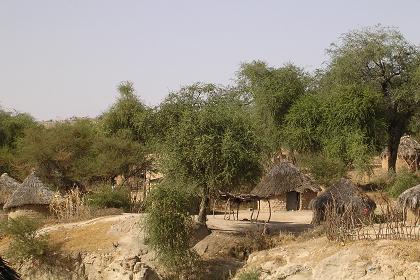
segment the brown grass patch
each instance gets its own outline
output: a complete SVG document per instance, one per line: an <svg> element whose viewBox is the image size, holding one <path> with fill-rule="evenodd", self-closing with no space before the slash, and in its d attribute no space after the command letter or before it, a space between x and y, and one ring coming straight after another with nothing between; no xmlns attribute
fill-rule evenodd
<svg viewBox="0 0 420 280"><path fill-rule="evenodd" d="M50 240L51 242L59 245L64 250L69 252L88 251L111 251L113 248L113 242L117 242L120 236L108 233L113 223L111 222L97 222L89 225L77 226L70 228L60 227L53 231L49 232Z"/></svg>

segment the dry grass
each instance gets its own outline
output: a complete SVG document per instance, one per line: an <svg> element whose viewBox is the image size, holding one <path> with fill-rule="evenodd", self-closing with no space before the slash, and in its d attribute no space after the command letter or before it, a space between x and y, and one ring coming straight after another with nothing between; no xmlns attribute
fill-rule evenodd
<svg viewBox="0 0 420 280"><path fill-rule="evenodd" d="M119 236L117 235L107 234L112 226L113 222L97 222L92 224L81 227L69 228L64 227L50 232L49 235L51 243L59 245L64 251L71 252L89 251L92 252L99 251L103 252L112 250L113 246L113 242L118 242Z"/></svg>
<svg viewBox="0 0 420 280"><path fill-rule="evenodd" d="M90 208L85 204L85 200L82 194L78 188L71 190L63 196L56 195L53 199L50 205L50 210L53 214L60 222L64 222L77 221L89 219L92 217L92 212Z"/></svg>

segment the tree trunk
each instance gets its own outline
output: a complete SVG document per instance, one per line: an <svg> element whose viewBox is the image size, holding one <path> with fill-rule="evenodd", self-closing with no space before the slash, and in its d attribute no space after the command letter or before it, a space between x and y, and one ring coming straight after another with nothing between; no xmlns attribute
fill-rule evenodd
<svg viewBox="0 0 420 280"><path fill-rule="evenodd" d="M209 205L209 190L207 186L206 185L203 189L203 192L200 204L200 207L197 221L201 224L206 224L206 220L207 212Z"/></svg>
<svg viewBox="0 0 420 280"><path fill-rule="evenodd" d="M398 128L396 129L390 128L389 134L388 137L389 137L387 146L388 150L388 172L391 173L395 173L396 171L396 164L398 153L398 149L400 142L400 138L402 137L403 133L400 132Z"/></svg>

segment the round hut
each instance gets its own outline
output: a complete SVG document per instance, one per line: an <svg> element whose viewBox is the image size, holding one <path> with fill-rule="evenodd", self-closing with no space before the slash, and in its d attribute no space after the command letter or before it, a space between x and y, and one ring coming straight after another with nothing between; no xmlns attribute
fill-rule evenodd
<svg viewBox="0 0 420 280"><path fill-rule="evenodd" d="M0 218L3 218L3 216L7 216L3 210L3 207L6 202L13 193L13 192L17 190L20 185L20 183L16 180L11 177L6 173L5 173L0 176Z"/></svg>
<svg viewBox="0 0 420 280"><path fill-rule="evenodd" d="M37 216L48 213L49 209L49 205L54 195L54 193L46 187L36 175L35 172L32 172L9 198L4 205L3 209L7 211L10 218L15 218L19 216Z"/></svg>
<svg viewBox="0 0 420 280"><path fill-rule="evenodd" d="M339 211L346 206L350 206L362 215L367 215L376 208L376 203L365 194L355 185L349 180L342 177L338 182L334 183L330 188L322 193L311 201L310 206L314 213L312 223L315 224L319 224L320 222L325 220L325 210L328 205L334 205L336 210Z"/></svg>
<svg viewBox="0 0 420 280"><path fill-rule="evenodd" d="M397 159L396 166L397 170L404 168L409 169L413 171L418 171L420 168L420 144L415 139L408 135L404 135L406 136L401 137L400 142L398 149ZM388 158L389 156L387 148L381 153L381 160L382 168L386 170L388 169Z"/></svg>
<svg viewBox="0 0 420 280"><path fill-rule="evenodd" d="M399 195L398 200L399 205L401 206L405 215L404 216L409 220L415 220L419 218L420 214L420 185L418 185L404 191L404 192Z"/></svg>
<svg viewBox="0 0 420 280"><path fill-rule="evenodd" d="M309 202L318 195L316 194L321 191L320 187L313 183L311 179L306 175L299 171L299 169L291 163L284 161L274 165L268 173L264 176L260 182L250 193L266 199L270 201L266 204L263 199L261 202L261 209L267 208L270 204L273 211L296 210L300 210L309 209Z"/></svg>

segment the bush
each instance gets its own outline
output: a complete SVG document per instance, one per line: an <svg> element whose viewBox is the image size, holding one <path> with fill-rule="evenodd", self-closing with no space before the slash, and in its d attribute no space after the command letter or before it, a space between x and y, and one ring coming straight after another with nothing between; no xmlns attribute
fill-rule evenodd
<svg viewBox="0 0 420 280"><path fill-rule="evenodd" d="M307 156L301 156L299 160L304 167L307 168L313 177L319 184L327 186L331 183L339 179L344 176L347 170L346 165L342 161L338 159L330 158L321 154L312 154Z"/></svg>
<svg viewBox="0 0 420 280"><path fill-rule="evenodd" d="M88 205L97 208L121 208L126 211L130 211L131 207L131 194L129 189L125 187L118 187L114 189L108 186L103 186L98 189L98 191L92 194L88 195L87 200Z"/></svg>
<svg viewBox="0 0 420 280"><path fill-rule="evenodd" d="M146 200L146 210L147 214L143 225L145 229L146 237L148 244L155 250L160 261L168 268L175 268L179 269L192 264L194 257L189 248L193 227L193 220L188 210L191 203L191 194L183 189L162 184L152 190Z"/></svg>
<svg viewBox="0 0 420 280"><path fill-rule="evenodd" d="M44 258L47 254L49 249L48 240L48 236L44 235L37 235L36 231L40 226L41 224L39 220L24 217L20 217L15 219L10 219L2 223L0 227L2 234L9 236L11 240L7 253L10 257L19 260L23 260L31 258L38 259L38 260Z"/></svg>
<svg viewBox="0 0 420 280"><path fill-rule="evenodd" d="M261 274L262 273L258 270L251 270L253 271L248 271L240 273L237 278L239 280L258 280Z"/></svg>
<svg viewBox="0 0 420 280"><path fill-rule="evenodd" d="M396 174L392 181L392 182L388 188L388 193L393 197L398 197L401 193L410 188L420 183L420 179L416 174L405 169L403 169Z"/></svg>

